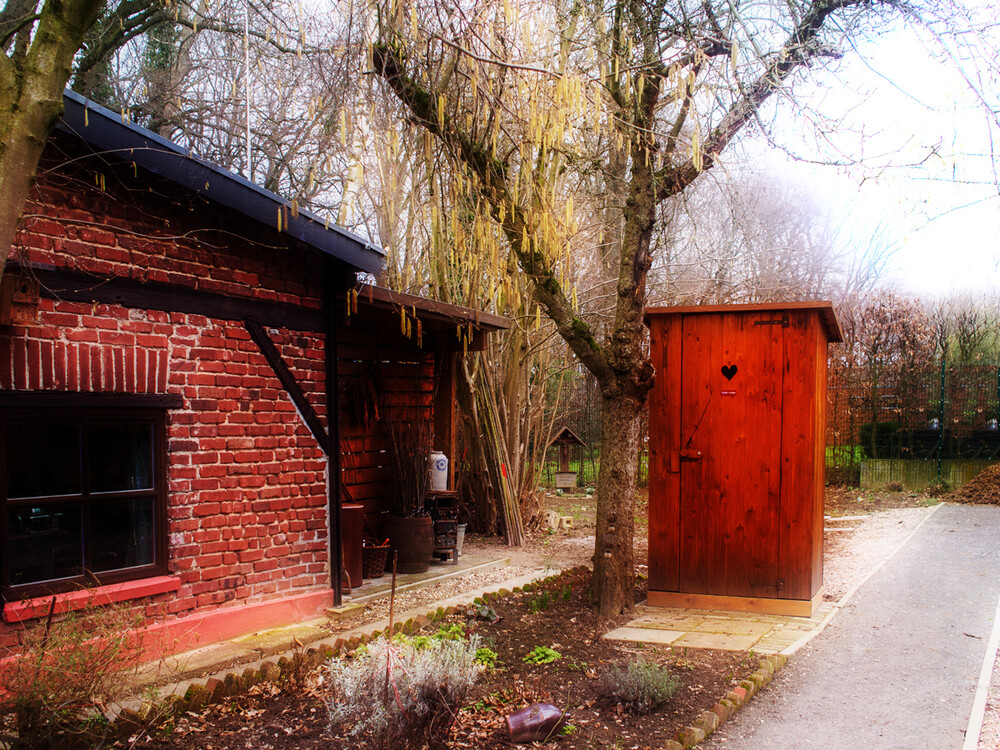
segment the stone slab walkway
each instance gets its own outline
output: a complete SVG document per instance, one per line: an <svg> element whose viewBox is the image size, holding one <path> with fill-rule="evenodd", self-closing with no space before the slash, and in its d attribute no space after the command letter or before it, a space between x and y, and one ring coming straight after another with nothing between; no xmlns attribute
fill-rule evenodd
<svg viewBox="0 0 1000 750"><path fill-rule="evenodd" d="M786 651L821 628L824 619L833 608L833 604L823 604L812 618L745 613L649 607L642 605L637 608L637 617L624 626L605 634L606 639L662 644L683 647L743 651L752 651L762 654L774 654Z"/></svg>

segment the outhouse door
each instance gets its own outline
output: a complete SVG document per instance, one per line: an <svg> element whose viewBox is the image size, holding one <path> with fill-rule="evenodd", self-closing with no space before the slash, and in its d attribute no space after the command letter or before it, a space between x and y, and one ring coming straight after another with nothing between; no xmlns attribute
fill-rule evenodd
<svg viewBox="0 0 1000 750"><path fill-rule="evenodd" d="M782 383L788 315L778 311L736 315L692 315L683 317L681 329L679 444L676 449L679 462L679 560L679 591L745 597L782 598L783 583L779 574L782 432Z"/></svg>

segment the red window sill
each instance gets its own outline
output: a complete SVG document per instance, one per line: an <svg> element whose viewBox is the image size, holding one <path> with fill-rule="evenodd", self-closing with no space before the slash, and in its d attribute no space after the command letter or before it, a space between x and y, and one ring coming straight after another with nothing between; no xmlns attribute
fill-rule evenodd
<svg viewBox="0 0 1000 750"><path fill-rule="evenodd" d="M168 576L158 576L138 580L63 593L5 604L3 608L3 620L8 623L16 623L47 616L54 596L56 600L55 614L77 610L93 605L97 606L136 599L178 590L181 584L180 578Z"/></svg>

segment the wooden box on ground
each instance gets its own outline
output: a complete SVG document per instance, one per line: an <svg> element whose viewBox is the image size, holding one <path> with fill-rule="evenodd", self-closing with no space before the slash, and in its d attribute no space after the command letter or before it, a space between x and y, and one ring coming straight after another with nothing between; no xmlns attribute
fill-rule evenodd
<svg viewBox="0 0 1000 750"><path fill-rule="evenodd" d="M780 304L658 308L646 310L656 379L649 406L649 600L650 605L745 610L778 614L812 615L821 599L827 344L842 339L830 302L803 302Z"/></svg>

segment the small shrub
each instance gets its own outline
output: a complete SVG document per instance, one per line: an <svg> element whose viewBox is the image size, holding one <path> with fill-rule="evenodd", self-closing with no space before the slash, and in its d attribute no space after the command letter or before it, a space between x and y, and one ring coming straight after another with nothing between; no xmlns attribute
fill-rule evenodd
<svg viewBox="0 0 1000 750"><path fill-rule="evenodd" d="M488 669L494 669L497 663L498 653L489 648L484 646L477 649L475 655L474 660L485 668Z"/></svg>
<svg viewBox="0 0 1000 750"><path fill-rule="evenodd" d="M600 689L605 696L617 701L629 712L645 714L649 713L667 702L674 693L679 685L677 678L667 668L640 657L626 664L619 662L613 663L600 680Z"/></svg>
<svg viewBox="0 0 1000 750"><path fill-rule="evenodd" d="M367 653L351 661L334 660L329 667L332 689L328 707L331 730L345 739L351 746L377 749L433 747L442 743L454 718L454 712L484 668L476 659L479 647L477 638L455 640L430 636L418 649L411 639L397 638L390 642L381 639L369 645Z"/></svg>
<svg viewBox="0 0 1000 750"><path fill-rule="evenodd" d="M29 627L22 636L22 645L0 672L0 714L12 714L19 744L34 748L98 744L107 736L108 724L104 712L110 703L127 697L134 692L142 645L134 630L139 624L137 617L121 606L88 606L79 611Z"/></svg>
<svg viewBox="0 0 1000 750"><path fill-rule="evenodd" d="M553 662L561 658L561 654L553 649L545 646L537 646L521 659L525 662L541 665Z"/></svg>
<svg viewBox="0 0 1000 750"><path fill-rule="evenodd" d="M926 491L929 496L934 498L939 497L949 492L951 488L949 484L946 480L942 479L928 487Z"/></svg>
<svg viewBox="0 0 1000 750"><path fill-rule="evenodd" d="M904 490L902 482L889 482L884 485L884 490L892 492L900 492Z"/></svg>

